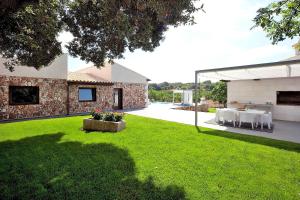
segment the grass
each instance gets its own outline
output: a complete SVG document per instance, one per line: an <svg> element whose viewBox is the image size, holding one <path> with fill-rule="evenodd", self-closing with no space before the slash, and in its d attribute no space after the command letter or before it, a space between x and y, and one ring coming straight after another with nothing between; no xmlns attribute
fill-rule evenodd
<svg viewBox="0 0 300 200"><path fill-rule="evenodd" d="M0 124L0 199L149 199L300 199L300 145L296 144L251 136L233 134L225 132L202 128L198 131L195 127L176 123L128 115L127 119L127 128L122 132L115 134L95 132L87 133L81 131L82 117L77 117L19 122L15 123Z"/></svg>
<svg viewBox="0 0 300 200"><path fill-rule="evenodd" d="M216 113L216 108L209 108L208 111L210 113Z"/></svg>

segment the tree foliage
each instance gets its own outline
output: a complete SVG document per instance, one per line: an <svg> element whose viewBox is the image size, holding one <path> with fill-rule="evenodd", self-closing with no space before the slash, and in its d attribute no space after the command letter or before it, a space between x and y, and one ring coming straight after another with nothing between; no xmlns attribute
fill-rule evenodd
<svg viewBox="0 0 300 200"><path fill-rule="evenodd" d="M158 90L150 89L149 92L149 97L150 101L163 102L173 102L173 92L169 90ZM182 98L181 95L182 94L174 94L174 99L175 103L180 103Z"/></svg>
<svg viewBox="0 0 300 200"><path fill-rule="evenodd" d="M273 45L288 38L292 38L291 39L295 37L300 36L300 0L281 0L271 3L267 7L261 8L257 11L257 15L254 19L255 27L260 27L266 32L268 36L272 41ZM300 49L299 46L298 44L297 48Z"/></svg>
<svg viewBox="0 0 300 200"><path fill-rule="evenodd" d="M57 36L62 28L62 23L59 19L60 5L56 0L50 0L48 1L41 1L38 3L26 3L22 4L21 8L16 10L13 13L13 8L3 11L5 14L0 17L0 55L5 58L9 58L9 60L6 64L11 71L16 64L32 66L36 68L47 65L59 55L62 53L61 47L61 43L57 41Z"/></svg>
<svg viewBox="0 0 300 200"><path fill-rule="evenodd" d="M137 49L141 49L145 51L152 51L159 46L164 37L164 32L171 26L194 24L194 19L192 14L198 10L194 4L197 0L150 0L146 1L142 0L51 0L21 1L15 0L12 2L17 2L1 8L0 13L0 55L10 60L7 66L24 65L31 66L37 68L48 65L56 57L62 53L61 44L57 40L58 34L63 30L71 32L74 37L67 47L70 54L88 62L92 62L99 67L103 65L106 58L111 61L116 58L122 58L124 53L127 49L132 52ZM203 9L202 5L199 9Z"/></svg>
<svg viewBox="0 0 300 200"><path fill-rule="evenodd" d="M172 90L176 89L183 90L188 89L192 90L196 88L194 83L174 83L164 82L162 83L153 83L149 84L149 99L153 101L166 102L172 102L173 100L173 94ZM227 100L227 87L226 83L222 82L219 82L213 83L210 81L205 81L200 83L200 90L198 90L198 101L200 97L204 97L207 99L217 101L221 103L225 104ZM175 102L180 102L181 100L181 94L175 94ZM196 98L195 97L195 91L193 97L195 102Z"/></svg>
<svg viewBox="0 0 300 200"><path fill-rule="evenodd" d="M195 89L195 83L185 83L177 82L175 83L164 82L160 83L150 83L149 85L149 89L160 90L176 90L174 89L183 90L190 90ZM206 89L208 87L210 88L212 85L211 81L206 81L202 83L201 82L201 87L204 87Z"/></svg>
<svg viewBox="0 0 300 200"><path fill-rule="evenodd" d="M214 86L211 92L211 99L215 101L219 101L217 102L224 104L224 107L227 101L227 84L223 82L217 82Z"/></svg>

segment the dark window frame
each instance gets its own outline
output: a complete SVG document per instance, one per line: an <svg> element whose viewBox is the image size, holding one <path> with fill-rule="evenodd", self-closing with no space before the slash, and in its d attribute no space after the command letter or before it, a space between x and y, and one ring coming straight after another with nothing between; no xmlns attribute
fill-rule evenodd
<svg viewBox="0 0 300 200"><path fill-rule="evenodd" d="M40 97L39 99L40 93L39 86L9 86L9 105L14 105L12 106L19 105L36 105L40 104ZM16 88L36 88L37 98L36 102L25 102L19 103L17 102L13 102L13 89L15 89Z"/></svg>
<svg viewBox="0 0 300 200"><path fill-rule="evenodd" d="M81 102L96 102L97 100L97 88L89 87L79 87L78 90L78 101ZM91 89L92 91L92 100L80 100L80 90L82 89Z"/></svg>
<svg viewBox="0 0 300 200"><path fill-rule="evenodd" d="M276 94L276 101L277 105L295 106L300 106L300 91L277 91ZM299 96L299 100L295 101L293 100L289 100L283 101L280 99L285 98L291 98L294 96L292 95ZM286 96L282 96L284 93L285 95ZM281 96L280 95L281 93Z"/></svg>

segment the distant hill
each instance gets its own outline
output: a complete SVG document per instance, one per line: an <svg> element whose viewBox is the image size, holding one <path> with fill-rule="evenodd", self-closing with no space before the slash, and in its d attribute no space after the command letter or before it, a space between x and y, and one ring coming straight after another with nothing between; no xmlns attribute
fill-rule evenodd
<svg viewBox="0 0 300 200"><path fill-rule="evenodd" d="M170 90L179 89L183 90L188 89L195 89L195 84L193 83L183 83L179 82L171 83L167 82L164 82L160 83L150 83L149 85L149 89L152 90ZM202 86L205 90L210 91L213 87L213 83L210 81L206 81L202 83L201 84L201 88Z"/></svg>

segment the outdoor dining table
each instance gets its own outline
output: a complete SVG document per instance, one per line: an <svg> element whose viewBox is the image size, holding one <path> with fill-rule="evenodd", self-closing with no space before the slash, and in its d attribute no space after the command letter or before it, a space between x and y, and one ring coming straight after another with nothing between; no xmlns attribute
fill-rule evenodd
<svg viewBox="0 0 300 200"><path fill-rule="evenodd" d="M253 113L253 114L262 115L266 113L266 111L259 110L249 109L250 110L241 111L237 111L240 112Z"/></svg>
<svg viewBox="0 0 300 200"><path fill-rule="evenodd" d="M237 115L237 109L231 108L223 108L221 109L217 109L216 112L215 121L218 123L223 117L222 112L226 112L227 111L231 112L235 112L236 117Z"/></svg>
<svg viewBox="0 0 300 200"><path fill-rule="evenodd" d="M240 121L239 117L240 113L244 113L255 114L257 115L257 122L261 122L259 123L263 124L263 117L265 113L266 115L266 111L251 109L245 110L241 110L230 108L225 108L223 109L218 109L216 113L216 116L215 121L218 122L222 119L223 115L222 117L222 112L234 112L236 117L236 121L239 122L240 122ZM226 120L225 118L224 120Z"/></svg>
<svg viewBox="0 0 300 200"><path fill-rule="evenodd" d="M257 122L260 122L263 128L263 117L265 113L266 115L266 111L258 110L250 109L248 110L242 111L238 111L238 113L244 112L247 113L256 114L257 116Z"/></svg>

